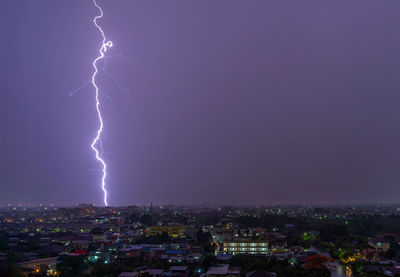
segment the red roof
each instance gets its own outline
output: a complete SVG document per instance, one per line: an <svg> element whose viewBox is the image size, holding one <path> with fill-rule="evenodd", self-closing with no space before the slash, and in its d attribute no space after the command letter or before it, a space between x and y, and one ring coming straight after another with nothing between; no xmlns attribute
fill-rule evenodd
<svg viewBox="0 0 400 277"><path fill-rule="evenodd" d="M84 255L88 255L88 250L79 249L75 249L77 250L74 250L74 254Z"/></svg>

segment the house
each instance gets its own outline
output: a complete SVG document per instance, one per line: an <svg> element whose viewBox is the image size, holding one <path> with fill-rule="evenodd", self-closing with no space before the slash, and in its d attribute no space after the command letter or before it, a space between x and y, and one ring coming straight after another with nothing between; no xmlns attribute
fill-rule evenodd
<svg viewBox="0 0 400 277"><path fill-rule="evenodd" d="M214 257L216 258L218 262L229 262L232 258L233 256L230 254L219 254Z"/></svg>
<svg viewBox="0 0 400 277"><path fill-rule="evenodd" d="M387 240L383 238L375 238L373 239L372 239L367 243L372 247L377 251L380 252L387 252L390 248L390 242Z"/></svg>
<svg viewBox="0 0 400 277"><path fill-rule="evenodd" d="M185 262L192 263L197 263L201 261L202 255L201 253L190 253L192 254L188 254L185 259L187 261Z"/></svg>
<svg viewBox="0 0 400 277"><path fill-rule="evenodd" d="M186 266L172 266L169 270L169 271L166 275L166 276L181 277L187 277L188 275L187 271L188 267Z"/></svg>
<svg viewBox="0 0 400 277"><path fill-rule="evenodd" d="M163 269L147 269L145 270L144 270L142 274L147 275L153 277L157 277L162 276L163 272Z"/></svg>
<svg viewBox="0 0 400 277"><path fill-rule="evenodd" d="M228 273L227 277L228 276L233 277L240 277L241 269L241 267L237 266L229 266Z"/></svg>
<svg viewBox="0 0 400 277"><path fill-rule="evenodd" d="M137 272L124 272L120 273L119 277L135 277L137 276Z"/></svg>
<svg viewBox="0 0 400 277"><path fill-rule="evenodd" d="M226 275L228 274L229 266L230 265L225 265L223 266L211 266L205 274L205 276L221 276Z"/></svg>
<svg viewBox="0 0 400 277"><path fill-rule="evenodd" d="M251 271L247 273L246 272L246 277L276 277L277 275L277 274L273 272L269 272L262 270L254 270L252 271Z"/></svg>

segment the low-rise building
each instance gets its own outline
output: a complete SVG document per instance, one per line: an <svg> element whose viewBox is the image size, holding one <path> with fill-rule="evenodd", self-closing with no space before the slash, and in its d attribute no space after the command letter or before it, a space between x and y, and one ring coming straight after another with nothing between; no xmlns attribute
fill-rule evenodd
<svg viewBox="0 0 400 277"><path fill-rule="evenodd" d="M377 251L382 252L387 252L390 248L390 242L383 238L374 238L376 239L372 239L367 243L371 246Z"/></svg>
<svg viewBox="0 0 400 277"><path fill-rule="evenodd" d="M224 253L235 254L267 254L268 252L268 242L266 241L234 241L230 242L224 242L223 245L223 249Z"/></svg>
<svg viewBox="0 0 400 277"><path fill-rule="evenodd" d="M263 270L253 270L253 271L246 273L246 277L275 277L277 276L276 273L272 272L268 272Z"/></svg>
<svg viewBox="0 0 400 277"><path fill-rule="evenodd" d="M146 228L146 235L148 236L152 236L159 235L163 233L168 233L169 236L174 238L183 237L184 235L184 227L181 225L168 225L166 226L150 226Z"/></svg>
<svg viewBox="0 0 400 277"><path fill-rule="evenodd" d="M34 273L45 273L50 275L54 274L55 270L56 270L56 266L58 259L58 257L50 257L46 258L41 258L19 263L20 268L30 269L34 271Z"/></svg>

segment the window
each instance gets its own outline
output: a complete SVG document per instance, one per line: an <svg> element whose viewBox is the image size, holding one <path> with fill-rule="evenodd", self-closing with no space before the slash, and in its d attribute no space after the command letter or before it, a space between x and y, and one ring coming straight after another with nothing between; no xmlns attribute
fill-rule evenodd
<svg viewBox="0 0 400 277"><path fill-rule="evenodd" d="M237 244L235 243L230 243L230 246L237 246Z"/></svg>
<svg viewBox="0 0 400 277"><path fill-rule="evenodd" d="M240 246L246 246L248 244L244 243L240 243Z"/></svg>

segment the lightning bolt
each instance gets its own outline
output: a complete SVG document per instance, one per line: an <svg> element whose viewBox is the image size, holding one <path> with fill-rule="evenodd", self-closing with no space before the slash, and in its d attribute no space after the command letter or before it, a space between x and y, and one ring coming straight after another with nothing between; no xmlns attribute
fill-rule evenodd
<svg viewBox="0 0 400 277"><path fill-rule="evenodd" d="M105 206L108 206L107 197L106 181L107 173L107 166L105 162L102 158L99 150L96 146L100 143L100 148L102 148L102 143L101 136L104 126L100 108L99 93L99 88L96 82L96 77L98 72L97 63L99 60L103 60L107 49L113 46L112 41L107 41L105 34L102 28L97 24L97 20L103 17L103 11L99 5L97 4L96 0L93 0L93 3L96 7L99 10L100 14L94 17L93 22L95 26L101 34L102 38L102 44L99 50L99 55L93 61L94 72L91 78L91 82L95 90L96 109L98 117L99 125L96 135L92 142L91 147L95 153L96 159L100 162L102 166L102 170L101 187L103 191L104 195L104 202Z"/></svg>

